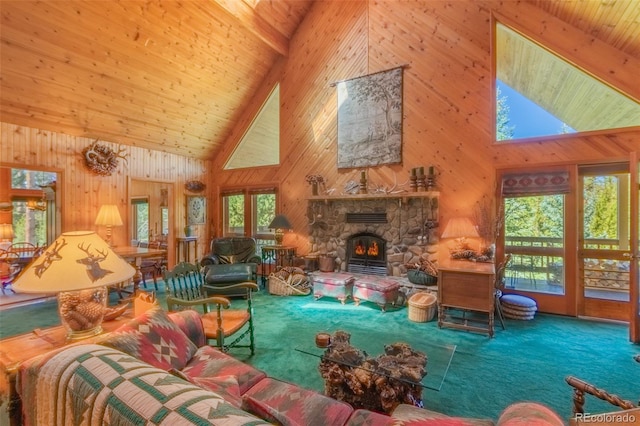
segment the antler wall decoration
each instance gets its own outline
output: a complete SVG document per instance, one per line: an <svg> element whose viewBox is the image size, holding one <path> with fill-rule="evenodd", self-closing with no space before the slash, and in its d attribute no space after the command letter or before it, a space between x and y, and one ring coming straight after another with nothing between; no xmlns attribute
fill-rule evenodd
<svg viewBox="0 0 640 426"><path fill-rule="evenodd" d="M118 165L118 159L121 158L126 162L127 160L125 152L125 148L118 147L118 151L116 152L107 146L98 143L98 138L91 145L85 148L82 152L84 156L86 166L95 173L100 175L107 176L111 175L116 169Z"/></svg>

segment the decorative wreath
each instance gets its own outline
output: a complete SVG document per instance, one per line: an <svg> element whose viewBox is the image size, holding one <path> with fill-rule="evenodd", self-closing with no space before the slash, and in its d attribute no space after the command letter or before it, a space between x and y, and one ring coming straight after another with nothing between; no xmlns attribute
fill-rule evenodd
<svg viewBox="0 0 640 426"><path fill-rule="evenodd" d="M86 166L93 172L100 175L107 176L111 175L117 168L118 164L118 158L123 158L126 162L126 155L123 154L124 149L120 149L116 152L107 146L98 143L98 139L82 151Z"/></svg>
<svg viewBox="0 0 640 426"><path fill-rule="evenodd" d="M194 192L200 192L204 190L206 186L203 182L195 180L193 180L185 183L185 187L187 191Z"/></svg>

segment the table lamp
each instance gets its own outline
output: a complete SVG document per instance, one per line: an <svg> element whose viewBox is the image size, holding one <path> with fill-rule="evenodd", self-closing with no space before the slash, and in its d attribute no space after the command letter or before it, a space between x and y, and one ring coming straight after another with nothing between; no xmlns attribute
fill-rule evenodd
<svg viewBox="0 0 640 426"><path fill-rule="evenodd" d="M108 295L107 286L130 280L136 270L123 259L113 252L109 245L93 231L75 231L61 234L36 260L31 262L12 284L13 290L18 293L58 293L58 310L61 321L66 330L68 339L81 339L101 333L103 316L106 310Z"/></svg>
<svg viewBox="0 0 640 426"><path fill-rule="evenodd" d="M455 238L455 251L468 249L469 247L465 239L469 237L474 238L480 237L476 227L468 217L457 217L449 220L441 236L442 239L451 238Z"/></svg>
<svg viewBox="0 0 640 426"><path fill-rule="evenodd" d="M271 229L275 229L275 237L276 245L282 245L283 240L284 236L284 229L288 230L292 228L291 224L285 215L276 215L268 227Z"/></svg>
<svg viewBox="0 0 640 426"><path fill-rule="evenodd" d="M4 223L6 224L0 224L0 248L6 249L6 248L10 247L14 237L13 227L12 224Z"/></svg>
<svg viewBox="0 0 640 426"><path fill-rule="evenodd" d="M117 205L101 205L98 215L96 219L95 224L96 225L106 226L107 230L106 236L106 240L109 245L112 246L112 232L111 228L114 226L122 226L123 224Z"/></svg>

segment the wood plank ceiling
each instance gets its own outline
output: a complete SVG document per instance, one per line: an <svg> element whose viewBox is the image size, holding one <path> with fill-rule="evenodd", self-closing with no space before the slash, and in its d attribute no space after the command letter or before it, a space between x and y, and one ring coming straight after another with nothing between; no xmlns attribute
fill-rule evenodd
<svg viewBox="0 0 640 426"><path fill-rule="evenodd" d="M0 5L1 20L0 37L0 121L205 159L211 158L226 140L266 75L279 57L287 55L289 43L314 0L205 0L180 2L71 0L50 2L1 0ZM527 0L533 4L629 55L640 56L640 3L635 0L563 1Z"/></svg>
<svg viewBox="0 0 640 426"><path fill-rule="evenodd" d="M96 1L72 0L49 2L1 0L0 5L2 17L0 33L1 49L1 88L0 121L174 153L203 159L211 157L233 127L237 118L279 55L287 55L289 41L311 5L311 0L252 1L256 7L239 0L159 1Z"/></svg>

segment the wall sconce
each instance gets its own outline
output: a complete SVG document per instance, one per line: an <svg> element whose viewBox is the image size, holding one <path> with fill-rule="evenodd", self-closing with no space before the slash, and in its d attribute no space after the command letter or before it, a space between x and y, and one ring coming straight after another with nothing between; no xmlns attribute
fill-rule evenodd
<svg viewBox="0 0 640 426"><path fill-rule="evenodd" d="M106 242L112 247L112 232L111 228L114 226L122 226L123 224L117 205L102 205L96 218L95 225L106 226L107 230L106 235Z"/></svg>
<svg viewBox="0 0 640 426"><path fill-rule="evenodd" d="M441 236L442 239L451 238L455 238L455 246L453 251L468 250L469 246L465 238L475 238L480 237L476 227L470 219L466 217L457 217L449 220Z"/></svg>
<svg viewBox="0 0 640 426"><path fill-rule="evenodd" d="M290 230L292 227L289 221L285 215L276 215L268 227L271 229L275 229L275 237L276 245L280 246L282 244L284 236L284 230Z"/></svg>
<svg viewBox="0 0 640 426"><path fill-rule="evenodd" d="M67 339L79 339L93 336L102 332L101 324L106 311L108 296L107 286L127 281L134 275L135 269L127 262L112 251L108 244L93 231L78 231L61 234L36 260L32 261L16 279L11 288L18 293L58 293L58 310L61 321L67 331Z"/></svg>

